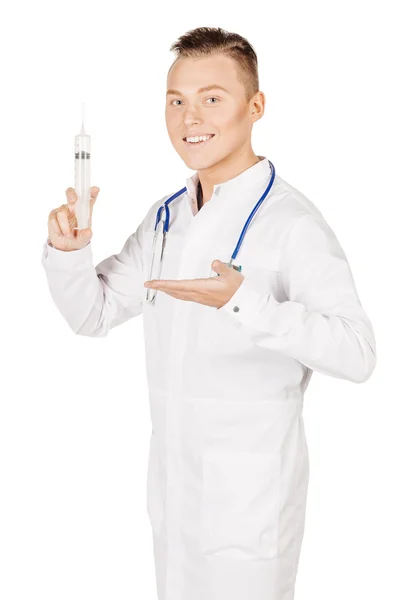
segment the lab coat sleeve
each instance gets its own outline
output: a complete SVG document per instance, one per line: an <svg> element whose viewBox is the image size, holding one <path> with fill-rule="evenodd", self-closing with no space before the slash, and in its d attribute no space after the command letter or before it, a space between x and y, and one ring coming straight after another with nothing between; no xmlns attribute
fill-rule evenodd
<svg viewBox="0 0 400 600"><path fill-rule="evenodd" d="M309 368L324 374L360 383L366 381L373 372L376 362L376 350L374 334L371 323L361 305L350 268L344 252L332 230L322 216L308 213L298 217L288 234L281 258L281 280L288 300L279 302L272 293L260 294L245 276L240 286L227 303L219 309L230 315L247 333L257 345L280 352L299 361Z"/></svg>
<svg viewBox="0 0 400 600"><path fill-rule="evenodd" d="M45 270L51 295L56 306L71 328L78 335L97 337L105 337L110 329L142 313L142 301L144 285L142 258L142 223L134 233L128 237L119 253L107 257L95 267L93 264L92 245L90 241L83 249L65 252L49 245L48 239L44 245L42 256L42 264Z"/></svg>

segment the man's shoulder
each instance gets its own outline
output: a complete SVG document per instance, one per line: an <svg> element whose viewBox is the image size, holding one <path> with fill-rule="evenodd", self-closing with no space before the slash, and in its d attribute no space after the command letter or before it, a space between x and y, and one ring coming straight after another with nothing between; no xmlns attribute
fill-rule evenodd
<svg viewBox="0 0 400 600"><path fill-rule="evenodd" d="M299 216L303 214L309 214L322 217L322 213L315 203L303 193L281 177L277 177L279 186L283 192L284 200L281 207L289 212L293 212L295 216Z"/></svg>
<svg viewBox="0 0 400 600"><path fill-rule="evenodd" d="M319 220L325 220L323 215L319 208L303 193L292 185L279 176L276 176L276 185L275 200L273 204L275 216L277 219L282 221L282 229L289 229L300 219L306 216Z"/></svg>

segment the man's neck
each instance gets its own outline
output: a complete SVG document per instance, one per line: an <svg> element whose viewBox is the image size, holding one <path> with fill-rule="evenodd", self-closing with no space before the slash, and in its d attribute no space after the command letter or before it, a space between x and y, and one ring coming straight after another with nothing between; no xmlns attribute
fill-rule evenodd
<svg viewBox="0 0 400 600"><path fill-rule="evenodd" d="M208 169L198 170L199 179L198 198L200 194L199 208L211 198L213 193L213 189L215 185L224 183L237 176L260 161L256 155L252 150L245 154L243 153L238 156L230 156Z"/></svg>

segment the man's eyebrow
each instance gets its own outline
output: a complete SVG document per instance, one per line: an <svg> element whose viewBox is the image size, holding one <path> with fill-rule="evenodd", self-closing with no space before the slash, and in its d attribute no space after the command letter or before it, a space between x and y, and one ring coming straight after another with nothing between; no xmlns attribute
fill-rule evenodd
<svg viewBox="0 0 400 600"><path fill-rule="evenodd" d="M223 91L227 93L229 93L227 89L222 86L218 84L210 84L212 85L205 86L198 89L197 94L209 91L214 89L218 89ZM182 95L182 93L177 90L173 89L169 89L166 93L167 97L169 95Z"/></svg>

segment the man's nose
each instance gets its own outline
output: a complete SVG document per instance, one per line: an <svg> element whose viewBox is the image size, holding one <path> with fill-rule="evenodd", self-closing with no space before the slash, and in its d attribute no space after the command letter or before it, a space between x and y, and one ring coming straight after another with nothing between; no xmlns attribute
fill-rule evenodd
<svg viewBox="0 0 400 600"><path fill-rule="evenodd" d="M201 122L201 116L197 107L188 107L185 112L184 117L184 123L188 126L189 126L194 123L198 123Z"/></svg>

